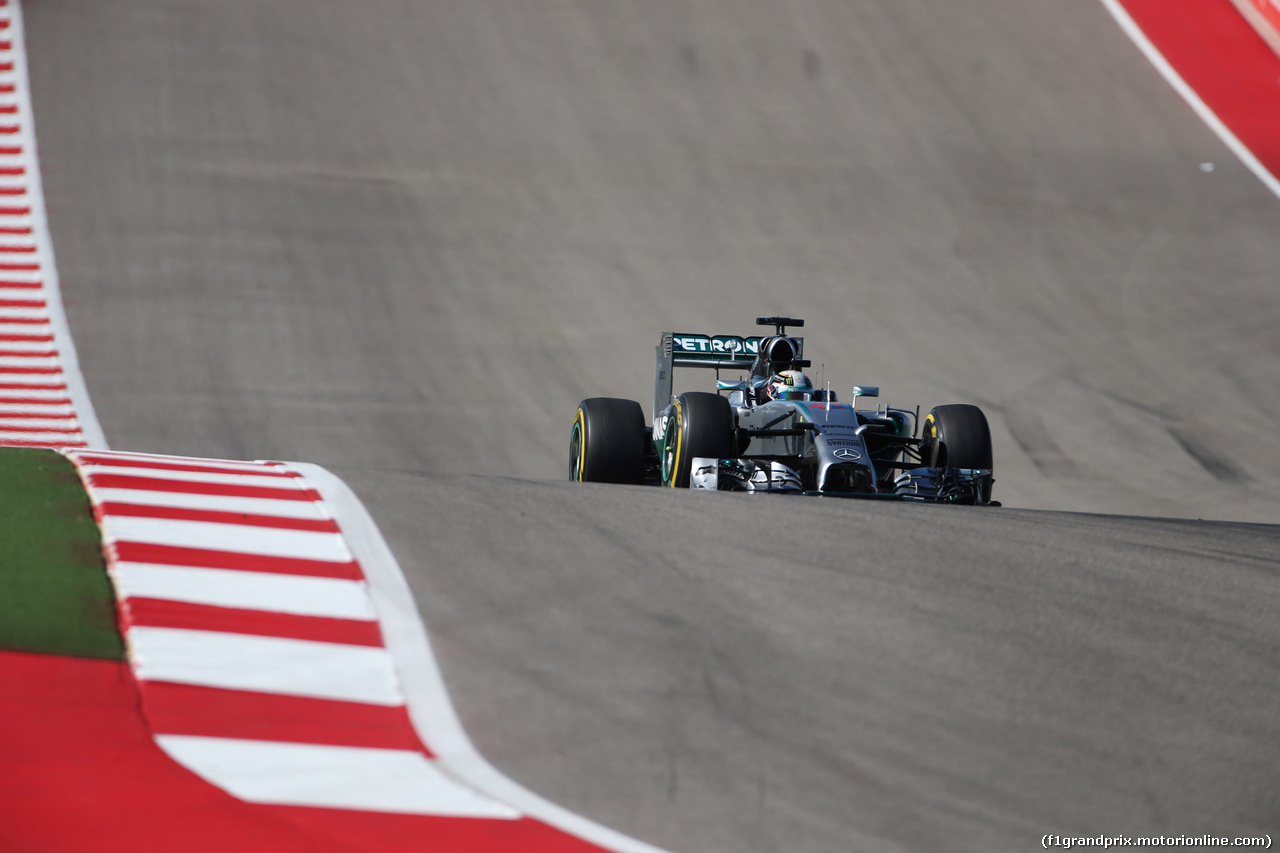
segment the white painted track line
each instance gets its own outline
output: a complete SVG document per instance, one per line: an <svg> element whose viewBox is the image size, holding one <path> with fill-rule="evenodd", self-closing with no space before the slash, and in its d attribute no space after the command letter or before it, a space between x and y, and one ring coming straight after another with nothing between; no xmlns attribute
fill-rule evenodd
<svg viewBox="0 0 1280 853"><path fill-rule="evenodd" d="M1217 116L1184 80L1147 37L1118 0L1100 0L1123 30L1171 86L1242 163L1276 196L1280 198L1280 179L1272 175L1253 154Z"/></svg>

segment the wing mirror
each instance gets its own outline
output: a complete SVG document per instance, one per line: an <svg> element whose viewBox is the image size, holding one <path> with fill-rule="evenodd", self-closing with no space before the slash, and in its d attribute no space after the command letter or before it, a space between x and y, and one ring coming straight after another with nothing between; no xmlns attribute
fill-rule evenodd
<svg viewBox="0 0 1280 853"><path fill-rule="evenodd" d="M879 386L862 386L853 386L852 395L855 399L858 397L879 397Z"/></svg>
<svg viewBox="0 0 1280 853"><path fill-rule="evenodd" d="M747 388L747 382L742 380L717 380L717 391L745 391Z"/></svg>

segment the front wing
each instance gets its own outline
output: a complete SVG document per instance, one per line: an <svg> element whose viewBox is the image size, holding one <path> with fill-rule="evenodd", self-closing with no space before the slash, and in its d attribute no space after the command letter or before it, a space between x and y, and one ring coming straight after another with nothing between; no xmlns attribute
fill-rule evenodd
<svg viewBox="0 0 1280 853"><path fill-rule="evenodd" d="M776 459L694 457L690 478L690 488L698 490L796 494L1000 506L989 498L994 480L990 469L927 468L923 467L904 470L894 481L892 492L811 491L803 488L799 472L784 462Z"/></svg>

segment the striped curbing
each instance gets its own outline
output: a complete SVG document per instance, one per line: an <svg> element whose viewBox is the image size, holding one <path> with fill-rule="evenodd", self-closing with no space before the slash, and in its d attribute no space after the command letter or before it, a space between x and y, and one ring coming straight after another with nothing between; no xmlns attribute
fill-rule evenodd
<svg viewBox="0 0 1280 853"><path fill-rule="evenodd" d="M405 815L460 820L505 847L563 851L610 850L653 853L651 848L549 804L500 776L472 750L451 709L400 570L355 496L331 474L315 466L274 462L241 462L66 448L86 487L102 534L107 566L119 597L120 620L149 728L161 750L187 769L248 804L344 811L352 816Z"/></svg>
<svg viewBox="0 0 1280 853"><path fill-rule="evenodd" d="M62 309L57 276L44 208L26 69L21 10L16 0L0 0L0 446L20 446L66 448L106 446L78 369L74 347Z"/></svg>
<svg viewBox="0 0 1280 853"><path fill-rule="evenodd" d="M81 472L102 532L109 571L119 595L125 637L144 698L144 709L158 744L179 763L247 802L510 819L519 816L513 809L442 775L423 746L406 736L398 748L370 747L346 725L317 736L315 721L298 718L305 733L278 731L276 739L244 739L237 720L203 717L197 721L181 703L149 701L153 688L199 687L207 691L253 692L261 706L274 700L305 700L290 707L313 708L316 719L334 719L330 702L378 706L407 722L408 716L393 662L377 631L376 612L355 559L315 491L295 472L280 463L244 463L69 450L66 454Z"/></svg>

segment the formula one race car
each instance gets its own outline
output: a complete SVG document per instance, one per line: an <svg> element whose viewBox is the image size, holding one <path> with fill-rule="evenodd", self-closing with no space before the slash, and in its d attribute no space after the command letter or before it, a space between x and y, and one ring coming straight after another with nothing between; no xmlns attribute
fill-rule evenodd
<svg viewBox="0 0 1280 853"><path fill-rule="evenodd" d="M878 397L878 387L854 386L852 403L841 403L830 389L816 389L802 370L812 363L803 358L803 339L786 334L786 327L803 327L803 320L780 317L757 318L757 324L776 327L773 336L749 337L664 333L656 351L653 426L648 428L640 404L630 400L600 397L583 400L575 414L570 443L570 480L660 485L695 489L872 497L998 506L991 496L994 481L991 436L986 417L978 407L964 403L933 407L918 431L919 411L880 406L873 410L854 408L858 397ZM715 369L718 393L686 392L673 397L673 372L677 368ZM721 379L721 371L742 371L746 378Z"/></svg>

